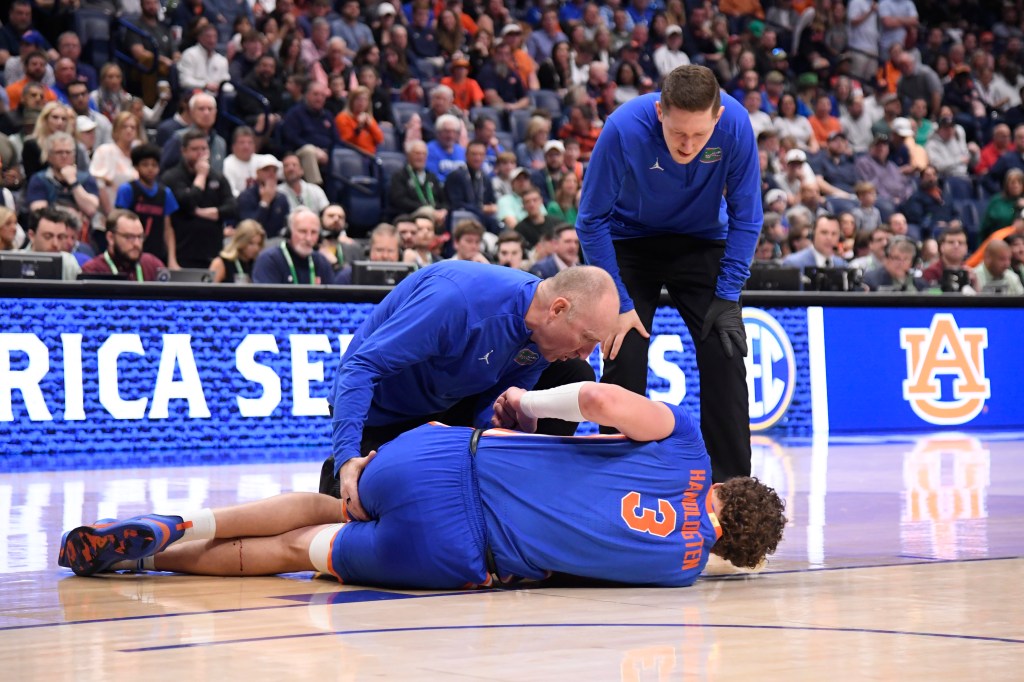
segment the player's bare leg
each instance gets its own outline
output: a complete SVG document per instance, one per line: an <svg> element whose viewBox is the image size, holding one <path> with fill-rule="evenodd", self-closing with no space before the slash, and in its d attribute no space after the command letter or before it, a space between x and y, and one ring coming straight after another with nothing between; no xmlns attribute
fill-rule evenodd
<svg viewBox="0 0 1024 682"><path fill-rule="evenodd" d="M326 526L318 525L291 530L276 536L221 538L210 540L177 543L153 557L154 570L213 576L253 576L317 570L310 557L310 545L316 536ZM338 504L336 499L324 496Z"/></svg>
<svg viewBox="0 0 1024 682"><path fill-rule="evenodd" d="M342 501L327 495L317 493L293 492L242 504L213 510L216 526L215 538L228 538L270 536L280 535L289 531L312 526L344 522Z"/></svg>

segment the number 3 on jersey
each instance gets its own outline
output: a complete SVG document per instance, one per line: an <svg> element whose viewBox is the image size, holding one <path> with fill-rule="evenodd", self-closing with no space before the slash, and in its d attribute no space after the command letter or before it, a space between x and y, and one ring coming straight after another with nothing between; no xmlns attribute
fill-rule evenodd
<svg viewBox="0 0 1024 682"><path fill-rule="evenodd" d="M641 506L641 494L632 490L621 499L621 517L630 529L661 537L667 537L675 530L677 515L670 501L658 498L658 511Z"/></svg>

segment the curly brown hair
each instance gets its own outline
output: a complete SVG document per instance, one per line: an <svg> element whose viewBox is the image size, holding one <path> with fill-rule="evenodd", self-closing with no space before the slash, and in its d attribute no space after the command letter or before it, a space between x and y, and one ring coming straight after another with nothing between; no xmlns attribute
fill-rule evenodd
<svg viewBox="0 0 1024 682"><path fill-rule="evenodd" d="M755 568L767 556L774 553L782 536L787 520L783 513L785 505L774 490L752 477L737 477L727 481L716 489L721 506L718 516L722 532L712 551L738 567Z"/></svg>

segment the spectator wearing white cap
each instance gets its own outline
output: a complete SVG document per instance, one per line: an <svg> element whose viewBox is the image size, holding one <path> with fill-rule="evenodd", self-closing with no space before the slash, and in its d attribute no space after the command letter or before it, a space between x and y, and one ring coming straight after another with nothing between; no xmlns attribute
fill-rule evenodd
<svg viewBox="0 0 1024 682"><path fill-rule="evenodd" d="M789 195L785 190L778 188L774 188L767 191L764 196L763 205L765 213L772 212L782 216L789 206Z"/></svg>
<svg viewBox="0 0 1024 682"><path fill-rule="evenodd" d="M88 156L92 160L94 151L97 149L96 140L96 136L97 124L90 118L86 116L77 116L75 120L75 136L80 145L85 148Z"/></svg>
<svg viewBox="0 0 1024 682"><path fill-rule="evenodd" d="M510 173L512 192L499 198L497 204L497 219L503 223L504 227L511 229L527 217L527 212L524 206L523 196L533 185L530 178L530 172L522 167L517 167Z"/></svg>
<svg viewBox="0 0 1024 682"><path fill-rule="evenodd" d="M371 30L376 44L383 47L386 43L385 38L389 35L391 30L396 24L397 20L397 11L394 5L389 2L382 2L377 7L376 16L378 20L371 22Z"/></svg>
<svg viewBox="0 0 1024 682"><path fill-rule="evenodd" d="M786 192L789 206L795 204L800 195L800 188L807 178L804 172L804 166L807 161L807 154L801 149L790 149L785 155L785 170L775 174L774 179L779 188Z"/></svg>
<svg viewBox="0 0 1024 682"><path fill-rule="evenodd" d="M683 31L679 25L673 24L667 27L665 34L666 40L665 44L655 50L653 56L654 63L662 79L674 69L679 66L691 64L687 54L682 50L683 40Z"/></svg>
<svg viewBox="0 0 1024 682"><path fill-rule="evenodd" d="M549 140L543 145L545 165L543 169L533 172L532 181L541 191L545 204L553 200L558 186L565 171L564 166L564 159L565 147L563 142L559 140Z"/></svg>
<svg viewBox="0 0 1024 682"><path fill-rule="evenodd" d="M238 220L252 219L257 221L271 237L281 236L287 224L287 217L290 211L288 198L278 191L278 174L283 168L282 163L271 154L257 155L256 168L256 183L251 185L241 192L238 197Z"/></svg>
<svg viewBox="0 0 1024 682"><path fill-rule="evenodd" d="M503 27L501 33L501 42L508 44L510 48L515 70L529 90L535 90L540 88L539 81L537 74L538 67L537 63L523 47L524 42L522 29L517 22L510 22Z"/></svg>
<svg viewBox="0 0 1024 682"><path fill-rule="evenodd" d="M915 175L928 166L928 155L924 148L915 142L915 131L911 120L902 116L894 119L890 124L891 139L890 160L896 164L904 175Z"/></svg>

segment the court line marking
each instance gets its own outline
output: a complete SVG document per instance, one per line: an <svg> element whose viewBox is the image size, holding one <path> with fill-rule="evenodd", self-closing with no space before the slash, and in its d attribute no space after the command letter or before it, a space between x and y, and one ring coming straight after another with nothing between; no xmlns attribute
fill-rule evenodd
<svg viewBox="0 0 1024 682"><path fill-rule="evenodd" d="M983 557L959 559L926 559L922 557L917 561L913 561L847 566L818 567L775 570L764 570L754 575L776 575L864 569L930 565L942 565L964 563L972 563L992 561L1017 560L1024 558L1021 554L1001 557ZM752 574L744 574L740 573L715 576L708 576L702 579L713 580L724 578L749 577Z"/></svg>
<svg viewBox="0 0 1024 682"><path fill-rule="evenodd" d="M304 601L298 603L210 610L117 617L60 622L39 623L23 625L5 626L0 626L0 632L31 629L122 622L163 618L251 612L256 611L285 609L310 606L310 602ZM484 592L493 592L499 590L462 590L454 592L446 592L434 594L413 594L407 595L402 593L400 598L424 598L469 595ZM293 595L259 597L270 599L287 599ZM329 606L333 604L326 603L321 605Z"/></svg>
<svg viewBox="0 0 1024 682"><path fill-rule="evenodd" d="M552 623L546 624L521 623L509 624L429 626L398 628L382 628L366 630L342 630L323 632L234 639L211 642L197 642L123 649L116 650L121 653L137 653L206 647L230 644L240 644L343 635L385 634L415 632L429 632L471 630L526 629L537 628L699 628L850 633L897 635L978 641L1024 645L1024 639L940 633L845 627L719 624L687 623Z"/></svg>
<svg viewBox="0 0 1024 682"><path fill-rule="evenodd" d="M295 604L275 605L160 614L153 614L72 621L26 624L22 625L0 626L0 632L53 627L60 627L164 618L270 610L309 606L308 601ZM1007 556L964 559L938 560L884 564L812 568L771 571L767 570L754 574L734 574L700 577L701 581L717 581L755 578L759 576L846 570L928 565L944 565L948 564L1014 560L1024 558L1020 556ZM514 586L506 588L467 590L429 594L403 595L413 598L424 598L467 595L486 593L520 591L526 592L549 589L576 589L562 586L550 588L527 586ZM270 599L287 599L296 595L279 595L264 597ZM644 589L631 586L622 586L631 589ZM674 589L672 588L650 588L654 589Z"/></svg>

